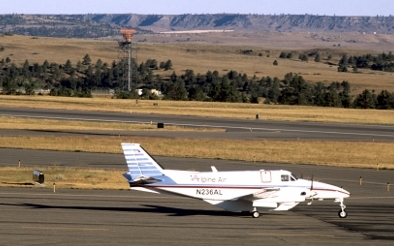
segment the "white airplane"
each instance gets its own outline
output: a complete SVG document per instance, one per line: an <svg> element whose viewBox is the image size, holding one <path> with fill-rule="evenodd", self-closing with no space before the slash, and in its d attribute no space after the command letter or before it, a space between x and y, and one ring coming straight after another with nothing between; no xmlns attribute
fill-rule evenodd
<svg viewBox="0 0 394 246"><path fill-rule="evenodd" d="M201 200L229 211L240 212L250 212L253 218L258 218L261 211L283 211L291 209L300 203L309 200L308 205L312 204L312 200L318 200L331 199L340 204L340 210L337 215L341 218L347 217L346 207L342 201L350 196L349 192L339 187L324 183L311 180L300 179L290 172L285 170L228 171L219 171L212 165L212 172L206 172L171 170L165 169L161 166L137 143L122 143L122 145L129 172L122 174L128 181L132 190L136 190L163 194L168 194L184 196Z"/></svg>

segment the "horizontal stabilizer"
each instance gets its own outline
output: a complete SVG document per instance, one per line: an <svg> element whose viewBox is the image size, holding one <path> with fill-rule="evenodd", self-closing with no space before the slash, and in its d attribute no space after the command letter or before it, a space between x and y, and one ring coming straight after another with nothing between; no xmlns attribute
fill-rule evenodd
<svg viewBox="0 0 394 246"><path fill-rule="evenodd" d="M141 176L133 178L131 177L130 173L124 173L123 176L129 181L130 185L140 185L154 183L159 182L162 180L153 177Z"/></svg>

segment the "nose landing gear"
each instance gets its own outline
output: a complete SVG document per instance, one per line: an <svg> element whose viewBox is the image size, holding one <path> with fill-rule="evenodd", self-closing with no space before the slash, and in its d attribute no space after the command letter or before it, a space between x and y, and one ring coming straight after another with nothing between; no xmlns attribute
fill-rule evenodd
<svg viewBox="0 0 394 246"><path fill-rule="evenodd" d="M341 209L338 213L339 218L345 218L347 217L347 213L345 209L346 209L346 207L343 203L343 198L340 202L340 205Z"/></svg>

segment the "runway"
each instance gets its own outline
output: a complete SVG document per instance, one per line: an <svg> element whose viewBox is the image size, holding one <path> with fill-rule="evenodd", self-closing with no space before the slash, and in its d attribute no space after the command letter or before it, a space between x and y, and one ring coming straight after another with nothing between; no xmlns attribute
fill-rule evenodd
<svg viewBox="0 0 394 246"><path fill-rule="evenodd" d="M1 245L165 245L262 245L281 245L285 243L299 245L331 245L336 243L352 245L370 245L374 243L381 245L389 245L389 241L372 241L366 236L358 232L350 232L345 229L298 212L290 212L274 214L265 214L258 219L220 210L202 202L191 199L142 193L136 193L129 191L101 191L63 190L53 194L49 189L0 189L1 227L0 225Z"/></svg>
<svg viewBox="0 0 394 246"><path fill-rule="evenodd" d="M338 204L331 201L314 201L312 207L302 204L287 212L263 214L260 218L256 219L240 214L223 211L202 201L180 197L159 195L126 190L77 190L69 189L59 190L55 193L49 188L0 188L0 245L150 245L154 244L183 245L277 245L281 244L304 245L392 245L394 238L394 198L393 191L387 191L387 183L394 184L394 171L365 169L327 167L307 165L298 165L166 157L154 156L167 169L210 171L212 165L221 170L285 169L305 178L309 178L313 175L314 179L343 187L351 193L351 197L345 200L349 216L345 219L339 219L337 215L339 208ZM370 141L394 141L393 126L377 126L253 120L215 119L210 118L91 112L0 108L0 115L12 115L20 117L54 118L103 121L114 121L134 123L141 122L163 122L167 125L189 125L191 121L197 127L223 127L227 132L209 133L177 132L154 131L148 132L114 131L50 131L0 130L0 136L64 135L125 136L178 137L195 138L262 139L288 139ZM20 159L22 166L35 167L52 165L126 170L124 156L120 154L109 154L36 150L4 149L0 150L0 166L17 165ZM363 176L363 184L358 183Z"/></svg>
<svg viewBox="0 0 394 246"><path fill-rule="evenodd" d="M248 119L212 118L189 116L178 116L143 114L74 111L41 109L11 108L0 107L0 116L9 116L52 119L75 120L113 122L138 123L164 123L164 125L171 125L201 127L220 128L227 130L223 133L179 133L175 136L188 137L203 137L222 138L255 139L280 139L289 140L294 139L317 140L376 141L394 141L394 125L369 125L299 122L275 121ZM152 132L114 132L117 134L127 134L135 136L146 136L175 137L174 133L154 131L154 135ZM90 134L106 135L114 133L104 132L90 132Z"/></svg>
<svg viewBox="0 0 394 246"><path fill-rule="evenodd" d="M119 245L152 244L189 245L244 245L255 244L276 245L286 243L301 245L330 245L337 243L344 245L392 245L394 238L394 194L386 189L386 182L394 183L394 170L381 170L323 167L304 165L298 165L215 160L206 160L187 158L154 157L166 168L173 169L208 171L212 165L221 170L285 169L305 178L309 178L313 173L314 179L343 187L351 192L351 197L345 201L349 215L346 219L339 219L337 215L339 208L338 204L331 201L316 201L310 206L303 204L287 212L263 214L260 218L254 219L249 216L223 211L202 201L185 198L122 190L75 190L69 189L59 190L55 193L49 188L0 188L0 227L1 245L31 245L35 244L50 245ZM48 165L45 161L50 156L53 162L57 159L62 166L73 165L72 160L79 160L78 167L96 167L126 169L124 158L122 154L97 154L68 152L1 149L0 155L6 159L16 153L28 157L24 165L40 165L37 160L42 160L41 165ZM363 186L359 184L359 176L363 177Z"/></svg>

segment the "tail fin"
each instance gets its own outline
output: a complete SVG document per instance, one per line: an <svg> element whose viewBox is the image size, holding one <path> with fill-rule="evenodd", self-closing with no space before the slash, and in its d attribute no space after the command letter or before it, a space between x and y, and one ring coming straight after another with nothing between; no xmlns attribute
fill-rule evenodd
<svg viewBox="0 0 394 246"><path fill-rule="evenodd" d="M125 156L126 162L128 166L129 172L122 175L127 179L128 179L130 183L148 183L158 181L153 177L162 176L162 172L163 168L137 143L122 143L122 148Z"/></svg>

